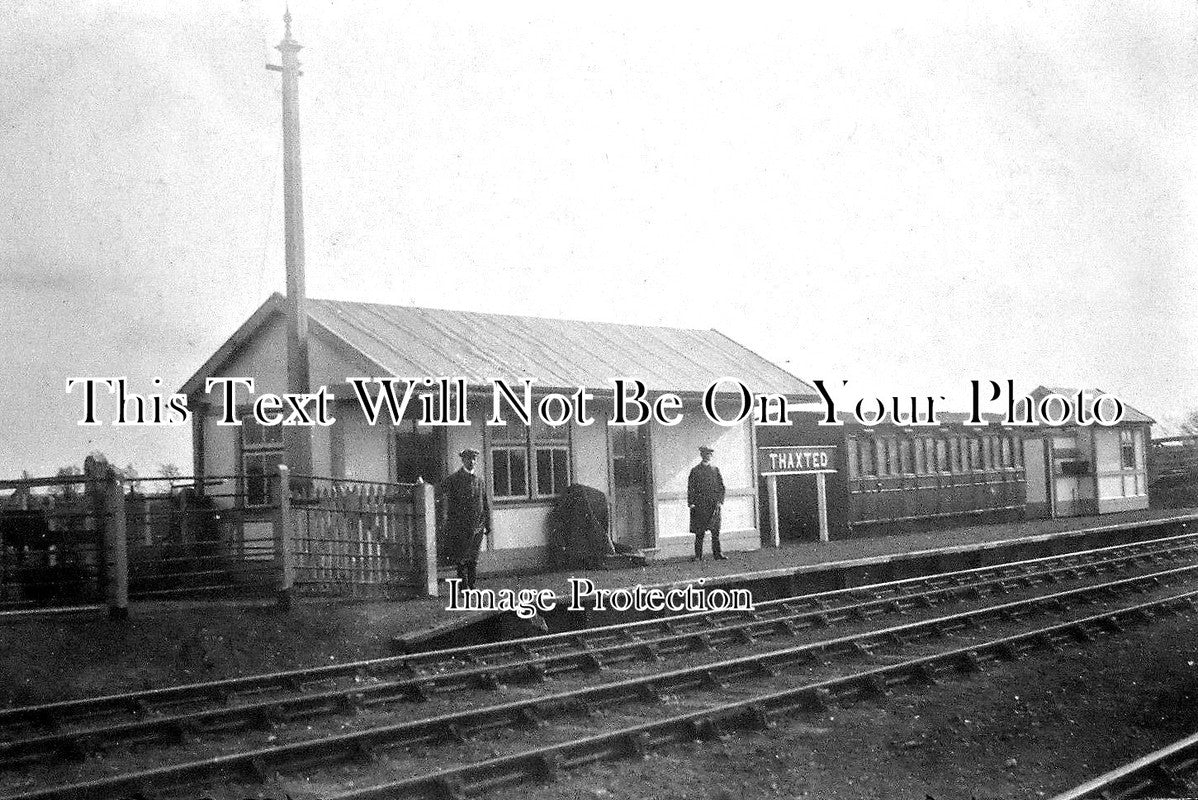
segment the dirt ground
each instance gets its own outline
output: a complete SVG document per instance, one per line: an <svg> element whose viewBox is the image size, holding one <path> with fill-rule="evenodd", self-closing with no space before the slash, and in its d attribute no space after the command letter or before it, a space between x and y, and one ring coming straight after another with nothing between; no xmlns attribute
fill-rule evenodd
<svg viewBox="0 0 1198 800"><path fill-rule="evenodd" d="M54 621L32 621L0 625L0 705L27 705L102 693L121 692L389 655L389 638L412 628L413 620L426 623L439 613L443 600L390 604L342 604L306 602L296 604L288 615L269 607L240 607L233 605L140 609L125 622L115 622L101 616Z"/></svg>

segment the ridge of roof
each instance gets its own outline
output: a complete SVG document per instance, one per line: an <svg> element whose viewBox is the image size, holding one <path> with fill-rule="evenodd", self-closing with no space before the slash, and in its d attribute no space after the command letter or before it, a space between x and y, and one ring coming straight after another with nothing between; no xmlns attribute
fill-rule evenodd
<svg viewBox="0 0 1198 800"><path fill-rule="evenodd" d="M317 298L309 297L306 301L334 305L349 305L373 307L434 314L460 314L484 317L526 320L537 320L554 323L612 326L623 328L636 328L654 330L687 331L702 333L721 333L713 328L699 328L660 324L615 322L608 320L591 320L484 311L426 306L405 305L401 304L327 298Z"/></svg>

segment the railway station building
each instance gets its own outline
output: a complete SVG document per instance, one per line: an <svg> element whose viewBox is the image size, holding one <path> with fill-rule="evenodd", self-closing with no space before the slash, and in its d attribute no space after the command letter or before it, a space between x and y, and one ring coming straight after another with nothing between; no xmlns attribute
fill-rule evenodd
<svg viewBox="0 0 1198 800"><path fill-rule="evenodd" d="M312 473L352 481L437 482L459 466L458 453L469 446L481 452L478 468L490 492L494 529L480 559L481 572L541 567L547 556L547 518L558 494L573 482L589 485L607 493L613 539L667 558L690 554L694 541L688 530L687 478L702 445L712 446L726 485L722 537L725 550L752 550L761 547L755 429L750 420L727 426L714 423L702 409L703 393L723 378L736 378L755 394L783 395L795 404L817 400L814 388L717 331L608 324L346 302L308 298L309 354L312 389L325 385L334 396L334 425L312 429ZM275 293L183 386L192 413L194 466L196 476L249 476L238 494L248 506L269 501L254 475L263 475L282 459L281 430L256 424L249 412L250 394L238 399L241 426L217 425L225 411L220 393L204 390L208 377L252 377L256 394L287 391L284 297ZM417 426L412 406L398 426L387 417L369 425L348 377L466 379L467 426ZM494 379L519 388L523 379L532 379L534 400L546 392L571 393L582 387L593 393L593 424L550 427L535 418L529 427L505 412L506 426L490 426ZM643 381L650 400L666 391L682 398L681 421L675 425L610 426L614 376ZM739 391L725 382L716 398L717 409L739 406Z"/></svg>

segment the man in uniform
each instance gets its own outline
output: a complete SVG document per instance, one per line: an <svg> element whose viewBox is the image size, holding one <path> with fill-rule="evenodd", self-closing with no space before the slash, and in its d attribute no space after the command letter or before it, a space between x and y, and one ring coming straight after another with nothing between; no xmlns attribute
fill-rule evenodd
<svg viewBox="0 0 1198 800"><path fill-rule="evenodd" d="M713 452L711 447L703 446L699 448L701 462L690 471L688 481L688 503L690 514L690 530L695 536L695 560L701 561L703 556L703 542L705 531L710 530L712 534L712 551L714 560L726 560L727 557L722 554L720 541L721 507L725 497L725 486L719 469L711 463Z"/></svg>
<svg viewBox="0 0 1198 800"><path fill-rule="evenodd" d="M471 447L460 452L462 467L443 481L437 491L445 507L445 527L448 550L447 557L450 562L456 565L458 578L469 588L475 588L477 559L484 537L491 532L491 515L486 487L473 469L479 452Z"/></svg>

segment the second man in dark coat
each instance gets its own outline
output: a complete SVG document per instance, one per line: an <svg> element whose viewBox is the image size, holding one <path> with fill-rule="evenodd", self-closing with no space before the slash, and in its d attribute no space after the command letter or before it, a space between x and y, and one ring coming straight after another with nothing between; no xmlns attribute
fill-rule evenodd
<svg viewBox="0 0 1198 800"><path fill-rule="evenodd" d="M720 541L721 506L725 498L725 486L719 468L711 464L714 449L704 446L699 448L701 462L690 471L688 481L688 503L690 515L690 530L695 536L695 560L702 560L704 534L709 529L712 534L712 552L714 560L727 560L722 553Z"/></svg>

